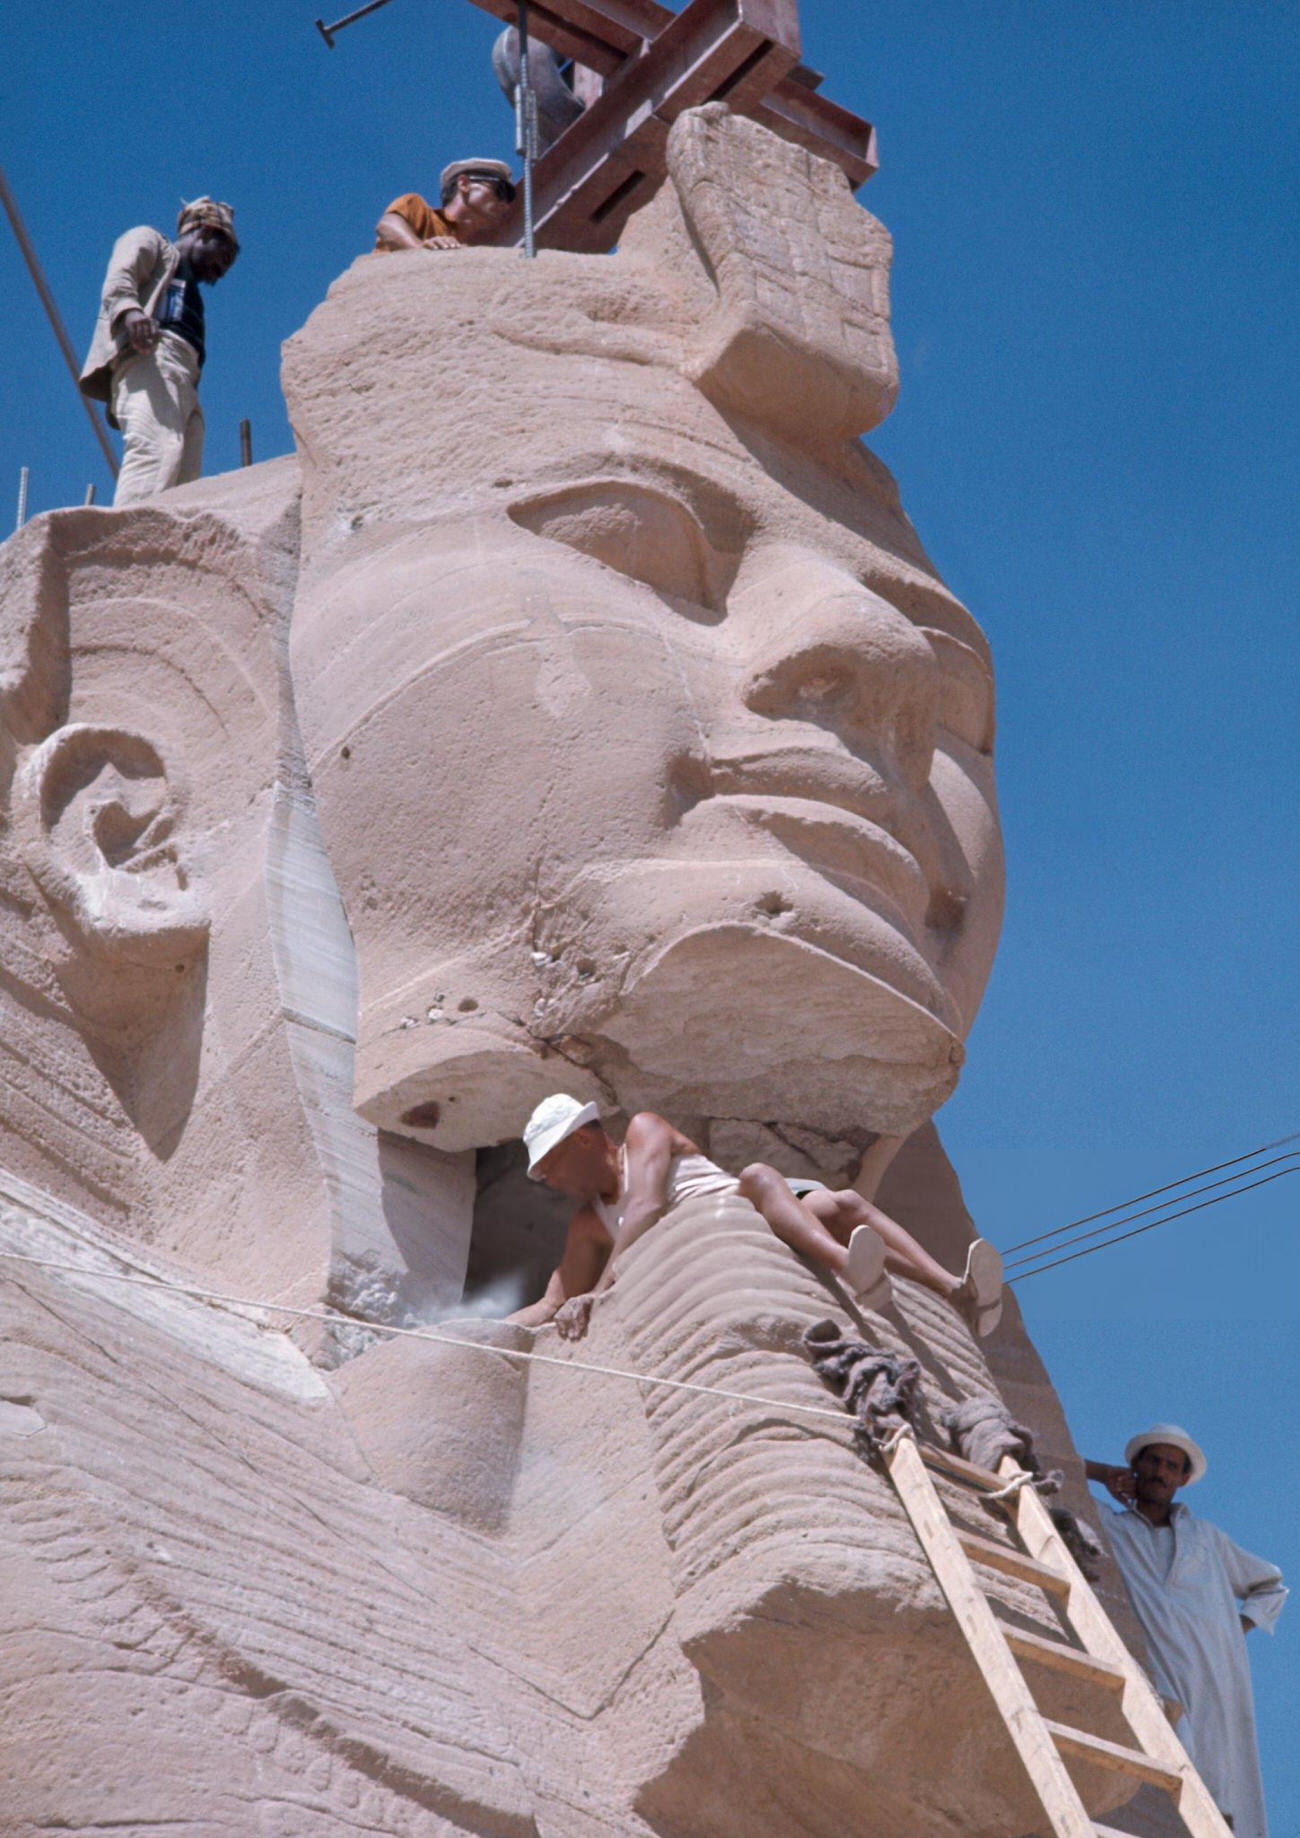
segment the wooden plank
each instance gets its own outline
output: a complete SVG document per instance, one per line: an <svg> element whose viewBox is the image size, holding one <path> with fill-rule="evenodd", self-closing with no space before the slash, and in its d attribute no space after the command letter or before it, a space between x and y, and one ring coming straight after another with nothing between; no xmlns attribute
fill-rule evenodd
<svg viewBox="0 0 1300 1838"><path fill-rule="evenodd" d="M999 1491L1005 1484L1003 1477L937 1445L928 1444L918 1444L925 1466L945 1473L971 1486L984 1491Z"/></svg>
<svg viewBox="0 0 1300 1838"><path fill-rule="evenodd" d="M900 1498L1029 1777L1054 1838L1095 1838L1094 1827L1013 1657L985 1595L975 1579L914 1441L904 1436L888 1457L889 1471Z"/></svg>
<svg viewBox="0 0 1300 1838"><path fill-rule="evenodd" d="M959 1530L955 1535L963 1551L971 1559L1038 1587L1061 1598L1069 1595L1070 1579L1060 1571L1031 1557L1012 1547Z"/></svg>
<svg viewBox="0 0 1300 1838"><path fill-rule="evenodd" d="M1083 1650L1004 1624L1003 1631L1009 1646L1018 1657L1093 1683L1113 1692L1122 1692L1126 1681L1126 1674L1123 1668Z"/></svg>
<svg viewBox="0 0 1300 1838"><path fill-rule="evenodd" d="M1075 1757L1148 1783L1176 1796L1181 1789L1182 1775L1180 1770L1155 1759L1144 1751L1123 1746L1087 1732L1044 1719L1044 1726L1062 1754Z"/></svg>
<svg viewBox="0 0 1300 1838"><path fill-rule="evenodd" d="M1168 1721L1162 1702L1129 1652L1072 1557L1041 1498L1032 1489L1022 1488L1014 1498L1013 1519L1029 1553L1058 1567L1070 1578L1067 1620L1087 1650L1123 1669L1127 1677L1120 1705L1137 1742L1151 1756L1181 1773L1181 1785L1175 1801L1191 1838L1231 1838L1230 1830ZM1008 1477L1017 1466L1010 1456L1000 1465Z"/></svg>

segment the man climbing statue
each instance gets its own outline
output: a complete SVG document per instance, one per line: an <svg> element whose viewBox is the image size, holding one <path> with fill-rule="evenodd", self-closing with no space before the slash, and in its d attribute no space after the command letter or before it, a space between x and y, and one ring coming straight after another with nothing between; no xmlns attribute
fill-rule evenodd
<svg viewBox="0 0 1300 1838"><path fill-rule="evenodd" d="M1217 1525L1195 1516L1173 1495L1203 1477L1208 1463L1199 1446L1178 1425L1157 1424L1128 1441L1124 1467L1088 1461L1088 1478L1104 1485L1123 1508L1108 1525L1115 1555L1148 1645L1158 1688L1185 1708L1177 1731L1208 1789L1240 1838L1267 1838L1267 1822L1256 1740L1251 1680L1244 1635L1256 1625L1271 1633L1287 1595L1278 1568L1238 1547Z"/></svg>
<svg viewBox="0 0 1300 1838"><path fill-rule="evenodd" d="M104 281L95 332L79 383L85 395L108 403L107 421L123 431L124 449L114 500L116 507L132 503L200 477L205 425L198 401L199 378L205 359L205 312L199 285L213 285L231 268L239 253L231 207L204 195L184 205L178 215L176 243L146 225L129 230L115 244Z"/></svg>
<svg viewBox="0 0 1300 1838"><path fill-rule="evenodd" d="M1000 1312L1001 1260L995 1248L982 1239L972 1243L962 1278L945 1271L904 1228L851 1189L835 1193L813 1180L789 1180L765 1164L751 1164L736 1178L707 1159L694 1142L660 1116L644 1111L631 1118L621 1147L602 1128L597 1107L557 1093L538 1104L524 1129L529 1174L579 1203L568 1228L564 1254L542 1297L509 1318L534 1328L553 1321L564 1338L584 1335L595 1299L613 1282L615 1259L670 1208L690 1198L738 1193L750 1201L782 1242L835 1275L862 1306L877 1310L889 1303L889 1270L910 1277L951 1301L977 1333L990 1333Z"/></svg>

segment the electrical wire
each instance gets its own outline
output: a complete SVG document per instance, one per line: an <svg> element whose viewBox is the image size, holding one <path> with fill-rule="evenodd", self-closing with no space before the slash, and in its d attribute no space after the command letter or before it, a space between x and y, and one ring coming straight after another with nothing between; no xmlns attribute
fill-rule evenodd
<svg viewBox="0 0 1300 1838"><path fill-rule="evenodd" d="M1054 1238L1060 1237L1094 1221L1124 1210L1143 1201L1185 1186L1189 1182L1254 1159L1272 1150L1300 1140L1300 1130L1264 1144L1249 1152L1193 1172L1184 1177L1072 1221L1060 1227L1025 1240L1006 1248L1006 1255L1010 1256L1015 1253Z"/></svg>
<svg viewBox="0 0 1300 1838"><path fill-rule="evenodd" d="M1012 1270L1035 1263L1041 1258L1117 1231L1119 1227L1161 1211L1175 1202L1166 1199L1153 1206L1122 1215L1091 1231L1080 1233L1049 1249L1031 1252L1027 1256L1007 1262L1005 1267ZM1189 1200L1220 1187L1230 1187L1247 1174L1255 1174L1281 1163L1300 1164L1300 1151L1291 1151L1284 1155L1254 1164L1251 1168L1199 1187L1191 1188L1176 1196L1178 1201ZM1233 1194L1227 1193L1222 1198L1230 1198Z"/></svg>
<svg viewBox="0 0 1300 1838"><path fill-rule="evenodd" d="M1149 1223L1104 1241L1039 1264L1032 1269L1022 1270L1017 1276L1006 1279L1011 1286L1062 1265L1107 1249L1113 1245L1143 1234L1172 1221L1234 1198L1241 1194L1296 1172L1300 1164L1299 1160L1295 1165L1281 1169L1256 1181L1251 1181L1193 1206L1179 1209Z"/></svg>

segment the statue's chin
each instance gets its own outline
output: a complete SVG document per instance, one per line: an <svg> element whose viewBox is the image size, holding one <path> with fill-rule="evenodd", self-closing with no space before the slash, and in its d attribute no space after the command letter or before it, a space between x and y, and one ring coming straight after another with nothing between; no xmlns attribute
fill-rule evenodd
<svg viewBox="0 0 1300 1838"><path fill-rule="evenodd" d="M934 1013L881 977L792 933L729 920L680 931L626 969L615 999L555 988L531 1006L535 1032L490 1001L464 1014L421 1007L426 995L456 983L452 965L431 971L427 989L403 991L404 1017L395 1021L364 1010L357 1056L356 1107L372 1122L451 1152L510 1139L541 1096L560 1088L630 1111L649 1107L684 1119L703 1116L797 1124L827 1135L908 1134L952 1093L965 1054L958 1036Z"/></svg>
<svg viewBox="0 0 1300 1838"><path fill-rule="evenodd" d="M675 1108L685 1115L783 1121L830 1135L908 1134L952 1094L965 1053L960 1040L942 1020L891 983L798 936L737 924L703 927L671 941L630 984L604 1032L627 1056L612 1078L626 1107Z"/></svg>

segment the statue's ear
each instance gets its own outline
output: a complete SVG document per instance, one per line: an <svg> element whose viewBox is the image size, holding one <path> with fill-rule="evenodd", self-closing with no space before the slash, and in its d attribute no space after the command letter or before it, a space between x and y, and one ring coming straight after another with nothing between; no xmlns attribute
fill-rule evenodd
<svg viewBox="0 0 1300 1838"><path fill-rule="evenodd" d="M72 724L62 727L23 758L15 777L11 809L15 841L24 864L44 896L62 933L75 950L142 970L188 962L205 946L209 919L190 881L182 855L184 791L151 739L124 727Z"/></svg>

